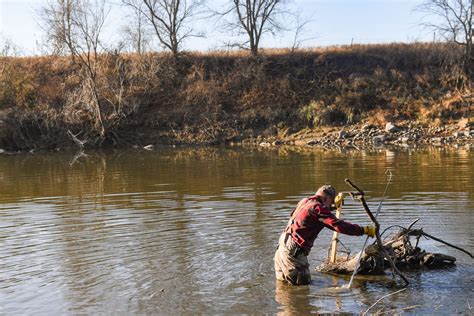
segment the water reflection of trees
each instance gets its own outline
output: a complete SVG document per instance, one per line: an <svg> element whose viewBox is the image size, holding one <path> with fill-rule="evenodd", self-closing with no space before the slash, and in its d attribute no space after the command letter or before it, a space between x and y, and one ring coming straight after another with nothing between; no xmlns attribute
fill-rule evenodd
<svg viewBox="0 0 474 316"><path fill-rule="evenodd" d="M386 182L386 170L391 169L395 177L390 195L397 196L406 192L428 191L433 192L465 192L472 184L471 156L469 150L456 150L433 148L399 151L380 149L369 151L334 151L318 149L283 148L271 150L251 149L194 148L190 149L166 149L153 152L134 151L108 154L104 153L89 153L71 165L72 154L45 154L1 156L0 161L1 192L3 201L12 201L23 197L64 196L75 198L80 202L84 197L96 199L98 204L102 203L101 197L105 194L117 194L135 192L153 192L172 189L179 194L222 195L225 188L248 186L253 189L257 206L270 199L279 199L315 190L320 184L331 183L341 190L346 190L344 180L347 176L360 184L367 192L380 195ZM450 180L455 172L457 181Z"/></svg>

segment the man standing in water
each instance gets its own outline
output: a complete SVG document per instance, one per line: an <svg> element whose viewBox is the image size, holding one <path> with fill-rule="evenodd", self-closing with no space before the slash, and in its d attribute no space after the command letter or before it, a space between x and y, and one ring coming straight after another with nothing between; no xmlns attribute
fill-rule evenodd
<svg viewBox="0 0 474 316"><path fill-rule="evenodd" d="M274 257L274 261L276 277L279 280L288 282L294 285L302 285L309 284L311 280L309 264L307 257L320 231L325 227L338 232L349 235L360 236L365 234L371 237L375 236L375 226L369 226L362 227L339 219L332 214L330 210L332 205L335 203L336 191L331 185L322 185L313 196L301 200L293 212L287 226L279 238L279 245Z"/></svg>

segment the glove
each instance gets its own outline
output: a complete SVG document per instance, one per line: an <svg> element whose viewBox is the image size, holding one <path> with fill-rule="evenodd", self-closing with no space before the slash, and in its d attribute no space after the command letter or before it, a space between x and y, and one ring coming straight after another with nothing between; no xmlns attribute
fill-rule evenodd
<svg viewBox="0 0 474 316"><path fill-rule="evenodd" d="M375 235L375 227L370 225L363 227L364 231L364 234L368 235L370 237L374 237Z"/></svg>
<svg viewBox="0 0 474 316"><path fill-rule="evenodd" d="M342 193L339 193L336 197L334 201L334 203L336 208L340 208L343 205L344 201Z"/></svg>

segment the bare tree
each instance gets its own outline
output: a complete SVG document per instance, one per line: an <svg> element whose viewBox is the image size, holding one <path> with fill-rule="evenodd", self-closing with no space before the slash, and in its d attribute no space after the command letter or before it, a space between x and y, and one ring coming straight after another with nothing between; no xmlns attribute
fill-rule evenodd
<svg viewBox="0 0 474 316"><path fill-rule="evenodd" d="M3 38L1 34L0 35L0 57L16 56L20 55L20 50L18 46L10 39L6 38Z"/></svg>
<svg viewBox="0 0 474 316"><path fill-rule="evenodd" d="M313 18L309 16L303 16L303 11L299 10L294 14L295 20L295 24L293 30L293 40L291 48L291 52L293 52L297 49L300 48L303 42L311 40L315 38L316 37L310 37L304 38L300 37L306 32L306 28L313 20Z"/></svg>
<svg viewBox="0 0 474 316"><path fill-rule="evenodd" d="M60 55L64 53L68 50L68 43L72 43L72 31L73 27L72 14L75 9L76 4L74 0L59 0L57 1L49 1L41 8L40 13L41 24L39 25L44 29L46 36L46 41L52 49L52 53L56 55ZM71 55L74 55L71 51Z"/></svg>
<svg viewBox="0 0 474 316"><path fill-rule="evenodd" d="M55 0L47 3L42 9L41 14L43 25L47 32L47 36L55 53L63 53L67 50L71 55L74 61L79 62L85 79L82 83L84 88L81 102L86 103L95 114L95 124L101 139L103 139L105 134L105 130L100 103L100 96L97 79L99 64L99 55L101 52L100 37L109 9L105 0Z"/></svg>
<svg viewBox="0 0 474 316"><path fill-rule="evenodd" d="M474 15L474 0L427 0L420 6L420 10L439 18L436 23L425 23L425 25L434 29L446 40L465 47L464 62L465 68L469 70L472 65L474 65L474 57L473 36L474 31L473 27Z"/></svg>
<svg viewBox="0 0 474 316"><path fill-rule="evenodd" d="M143 2L137 3L137 7L133 7L133 13L130 17L130 23L124 25L123 30L125 36L125 40L133 50L139 54L141 54L145 52L150 44L150 34L146 24L146 18L143 12Z"/></svg>
<svg viewBox="0 0 474 316"><path fill-rule="evenodd" d="M231 16L230 19L224 22L224 27L229 30L237 30L239 34L245 35L247 39L245 42L232 45L234 46L250 49L251 54L255 56L258 55L258 51L262 36L267 33L275 34L283 29L280 19L285 12L283 10L284 0L230 0L230 5L229 9L218 15L225 16Z"/></svg>
<svg viewBox="0 0 474 316"><path fill-rule="evenodd" d="M199 7L203 4L203 0L121 0L124 4L140 11L151 25L161 45L172 52L174 56L179 53L184 40L190 37L203 36L194 31L190 24L191 20L196 14Z"/></svg>

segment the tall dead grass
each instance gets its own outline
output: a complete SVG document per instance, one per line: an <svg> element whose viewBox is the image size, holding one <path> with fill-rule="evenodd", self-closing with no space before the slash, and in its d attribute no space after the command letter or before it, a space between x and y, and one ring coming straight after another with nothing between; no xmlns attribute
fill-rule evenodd
<svg viewBox="0 0 474 316"><path fill-rule="evenodd" d="M295 50L266 50L262 56L255 58L242 51L183 54L176 58L166 54L149 53L141 55L125 54L107 54L100 57L96 87L99 92L100 109L107 132L104 144L116 145L147 142L163 138L185 142L216 142L250 136L285 128L294 131L306 127L354 124L367 120L382 124L388 120L409 119L426 124L435 120L454 120L467 114L470 108L466 100L446 103L448 99L464 95L471 89L472 78L463 73L461 65L462 52L459 48L446 44L433 43L399 44L361 45ZM90 106L92 96L80 68L67 57L42 57L38 58L1 58L0 63L0 108L8 123L0 145L15 148L30 147L34 145L52 147L73 144L66 131L91 139L97 134L94 109Z"/></svg>

